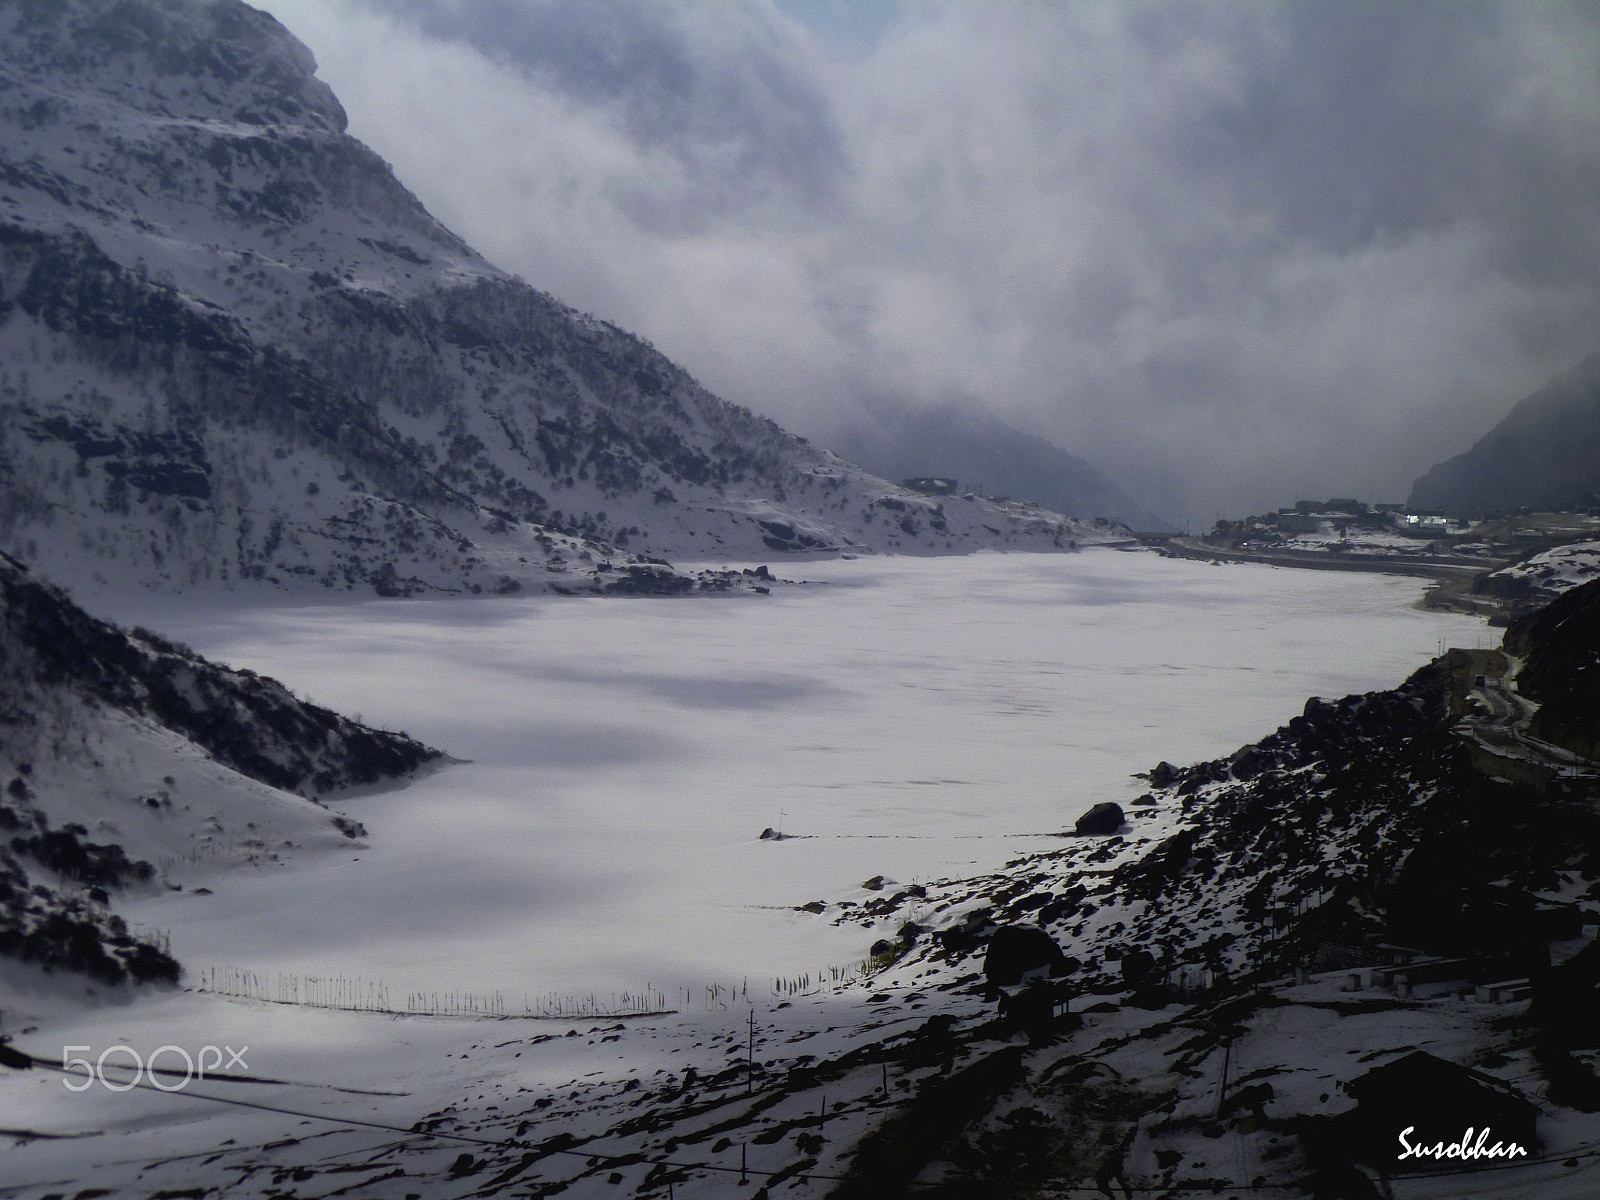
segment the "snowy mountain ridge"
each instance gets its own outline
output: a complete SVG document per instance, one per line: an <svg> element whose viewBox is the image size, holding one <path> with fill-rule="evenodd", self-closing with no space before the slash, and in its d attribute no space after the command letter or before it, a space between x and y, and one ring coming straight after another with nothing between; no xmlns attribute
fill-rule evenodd
<svg viewBox="0 0 1600 1200"><path fill-rule="evenodd" d="M372 151L344 133L344 113L304 47L270 17L233 0L78 0L59 6L4 0L0 19L0 545L61 582L94 585L129 579L166 589L261 580L288 587L376 588L382 594L500 590L682 590L695 584L646 560L744 558L822 551L962 552L986 546L1063 550L1095 534L1052 513L961 498L929 499L893 486L710 394L650 345L499 272L433 219Z"/></svg>
<svg viewBox="0 0 1600 1200"><path fill-rule="evenodd" d="M916 408L881 399L862 403L849 419L822 440L849 458L894 479L922 476L954 476L971 490L1032 500L1053 511L1118 522L1138 531L1171 530L1173 523L1153 513L1090 464L1049 441L1013 427L977 403L952 403Z"/></svg>

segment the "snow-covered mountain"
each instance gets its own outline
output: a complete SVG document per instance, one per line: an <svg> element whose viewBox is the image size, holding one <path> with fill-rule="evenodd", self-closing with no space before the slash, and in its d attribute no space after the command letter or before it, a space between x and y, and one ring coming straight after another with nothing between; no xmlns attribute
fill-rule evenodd
<svg viewBox="0 0 1600 1200"><path fill-rule="evenodd" d="M178 966L153 940L137 937L107 905L118 887L175 885L245 861L269 867L297 848L339 846L363 831L317 804L317 793L401 777L440 755L402 734L374 730L296 698L275 680L218 666L145 629L129 633L89 616L9 556L0 554L0 831L0 955L87 974L105 983L176 978Z"/></svg>
<svg viewBox="0 0 1600 1200"><path fill-rule="evenodd" d="M955 477L965 490L1035 502L1050 510L1086 519L1104 518L1143 532L1174 529L1171 522L1154 514L1089 463L1047 440L1014 428L978 404L950 403L920 407L878 400L863 404L857 414L817 440L846 457L892 480L916 477Z"/></svg>
<svg viewBox="0 0 1600 1200"><path fill-rule="evenodd" d="M345 133L345 114L304 47L268 15L233 0L2 0L0 29L0 546L64 583L131 580L165 588L255 580L403 594L553 587L565 590L679 590L694 582L631 555L709 559L853 548L935 553L998 545L1064 549L1086 532L1046 512L958 499L929 500L881 481L707 391L644 341L565 305L491 266L432 218L372 151Z"/></svg>

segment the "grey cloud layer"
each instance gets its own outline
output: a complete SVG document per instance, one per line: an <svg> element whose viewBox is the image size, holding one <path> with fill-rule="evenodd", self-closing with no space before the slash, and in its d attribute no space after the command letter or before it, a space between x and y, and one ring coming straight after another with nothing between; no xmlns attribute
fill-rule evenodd
<svg viewBox="0 0 1600 1200"><path fill-rule="evenodd" d="M1415 473L1470 443L1511 401L1596 347L1600 210L1600 7L1571 4L1309 0L1299 3L964 3L903 5L871 48L830 46L767 2L617 0L285 0L273 10L315 50L353 122L439 216L500 263L570 301L647 335L718 390L810 433L865 395L979 399L1007 418L1091 458L1157 509L1204 519L1323 492L1401 498Z"/></svg>

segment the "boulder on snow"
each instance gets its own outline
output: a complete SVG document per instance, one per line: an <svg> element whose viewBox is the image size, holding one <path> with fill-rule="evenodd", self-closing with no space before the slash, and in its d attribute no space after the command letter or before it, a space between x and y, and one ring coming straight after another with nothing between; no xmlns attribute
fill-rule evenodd
<svg viewBox="0 0 1600 1200"><path fill-rule="evenodd" d="M1169 762L1162 760L1148 774L1149 781L1154 788L1165 788L1170 786L1182 776L1182 771Z"/></svg>
<svg viewBox="0 0 1600 1200"><path fill-rule="evenodd" d="M989 928L993 927L992 908L985 907L967 913L960 925L935 932L933 937L945 950L958 954L965 954L974 950L983 942Z"/></svg>
<svg viewBox="0 0 1600 1200"><path fill-rule="evenodd" d="M1137 987L1147 981L1155 972L1157 964L1155 957L1149 950L1139 949L1128 952L1122 956L1120 969L1124 982L1131 987Z"/></svg>
<svg viewBox="0 0 1600 1200"><path fill-rule="evenodd" d="M1009 986L1020 982L1026 973L1045 968L1053 975L1061 973L1065 958L1064 953L1048 932L1037 926L1003 926L995 931L989 942L984 963L984 975L992 985Z"/></svg>
<svg viewBox="0 0 1600 1200"><path fill-rule="evenodd" d="M1112 802L1102 802L1094 805L1078 819L1075 825L1075 834L1080 835L1100 835L1117 833L1125 822L1125 816L1120 806Z"/></svg>
<svg viewBox="0 0 1600 1200"><path fill-rule="evenodd" d="M1244 781L1251 779L1260 773L1270 760L1257 746L1246 745L1235 752L1229 759L1229 770L1234 779Z"/></svg>

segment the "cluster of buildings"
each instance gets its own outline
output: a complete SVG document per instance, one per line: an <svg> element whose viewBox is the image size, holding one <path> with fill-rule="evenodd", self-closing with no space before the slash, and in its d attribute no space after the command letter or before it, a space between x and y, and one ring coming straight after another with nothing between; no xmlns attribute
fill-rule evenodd
<svg viewBox="0 0 1600 1200"><path fill-rule="evenodd" d="M1344 537L1351 528L1369 532L1389 531L1429 539L1441 537L1449 532L1452 520L1440 509L1415 509L1402 504L1383 503L1371 506L1353 498L1334 498L1326 500L1301 500L1294 505L1263 516L1250 516L1240 521L1218 520L1212 536L1234 539L1279 537L1322 532L1326 527Z"/></svg>

